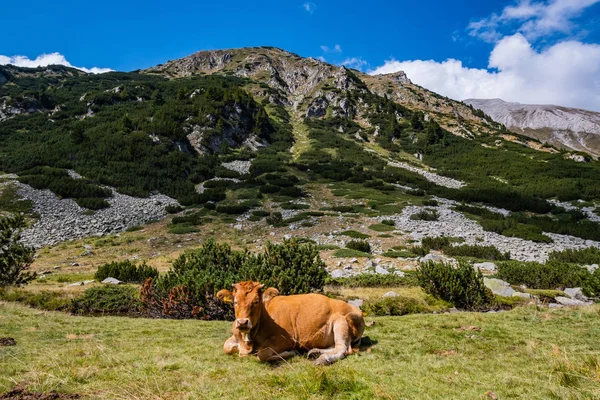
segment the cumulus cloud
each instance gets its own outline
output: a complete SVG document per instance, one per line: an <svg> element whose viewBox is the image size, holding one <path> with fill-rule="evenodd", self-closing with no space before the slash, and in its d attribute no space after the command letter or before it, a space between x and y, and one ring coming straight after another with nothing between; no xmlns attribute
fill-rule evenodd
<svg viewBox="0 0 600 400"><path fill-rule="evenodd" d="M355 69L360 70L364 67L368 65L367 61L366 61L359 57L350 57L352 58L347 58L339 64L347 67Z"/></svg>
<svg viewBox="0 0 600 400"><path fill-rule="evenodd" d="M586 44L572 40L562 41L540 51L536 51L526 37L520 33L500 39L489 56L488 69L478 69L465 67L460 60L451 59L441 62L430 60L402 61L390 60L369 73L376 74L404 71L413 82L443 95L460 100L468 98L500 98L507 101L543 104L551 103L600 111L600 44Z"/></svg>
<svg viewBox="0 0 600 400"><path fill-rule="evenodd" d="M0 65L10 64L21 67L28 67L32 68L37 67L42 67L50 65L62 65L78 69L88 73L94 73L94 74L110 72L113 69L95 67L89 68L73 66L62 54L55 52L56 53L42 54L38 56L33 60L21 55L11 56L0 55Z"/></svg>
<svg viewBox="0 0 600 400"><path fill-rule="evenodd" d="M556 34L572 34L577 27L572 20L581 15L586 8L600 2L600 0L551 0L539 2L533 2L529 0L520 0L517 4L505 7L500 14L494 13L487 17L480 20L471 22L467 28L471 36L476 37L488 42L496 42L503 37L503 30L508 29L521 33L530 40L535 40L541 37Z"/></svg>
<svg viewBox="0 0 600 400"><path fill-rule="evenodd" d="M334 47L330 47L326 45L319 46L324 53L335 53L339 54L342 53L342 49L340 45L336 43Z"/></svg>
<svg viewBox="0 0 600 400"><path fill-rule="evenodd" d="M310 12L308 13L313 14L317 7L315 3L310 2L306 2L301 6L303 7L305 11Z"/></svg>

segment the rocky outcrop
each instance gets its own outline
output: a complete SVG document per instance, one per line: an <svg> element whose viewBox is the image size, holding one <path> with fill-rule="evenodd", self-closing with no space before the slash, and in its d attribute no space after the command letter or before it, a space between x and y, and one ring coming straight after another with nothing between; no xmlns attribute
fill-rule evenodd
<svg viewBox="0 0 600 400"><path fill-rule="evenodd" d="M176 201L167 196L158 194L145 198L137 198L113 192L113 197L108 200L110 207L91 213L70 199L60 199L54 194L48 190L39 190L15 181L14 184L19 186L18 192L20 196L33 202L33 212L39 214L39 219L30 227L22 232L21 238L25 244L38 248L48 245L53 245L63 241L91 236L99 236L121 232L129 227L141 225L162 218L166 215L165 207L169 205L177 205Z"/></svg>

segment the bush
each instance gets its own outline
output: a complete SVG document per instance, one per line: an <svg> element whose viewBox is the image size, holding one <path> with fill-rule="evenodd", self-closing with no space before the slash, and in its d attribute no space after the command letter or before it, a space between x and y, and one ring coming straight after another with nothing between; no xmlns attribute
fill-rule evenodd
<svg viewBox="0 0 600 400"><path fill-rule="evenodd" d="M176 214L184 210L184 208L180 206L176 205L169 205L165 207L165 211L169 214Z"/></svg>
<svg viewBox="0 0 600 400"><path fill-rule="evenodd" d="M174 261L172 268L168 273L153 280L147 280L142 289L142 303L145 311L148 315L156 317L179 318L226 319L233 317L231 305L218 302L214 297L217 291L230 287L233 283L245 280L254 280L277 288L281 294L290 294L307 293L322 289L327 275L324 262L320 259L317 248L311 244L300 244L293 240L287 240L280 244L267 243L264 254L251 254L246 251L236 251L231 249L229 245L217 243L213 240L209 240L199 249L186 252Z"/></svg>
<svg viewBox="0 0 600 400"><path fill-rule="evenodd" d="M382 220L381 223L385 225L389 225L390 226L395 227L395 221L393 220Z"/></svg>
<svg viewBox="0 0 600 400"><path fill-rule="evenodd" d="M595 247L591 247L583 249L577 250L568 249L560 252L554 251L549 253L549 261L553 262L553 261L569 263L584 264L600 264L600 249Z"/></svg>
<svg viewBox="0 0 600 400"><path fill-rule="evenodd" d="M481 259L492 260L510 260L510 252L502 253L495 247L493 246L465 245L460 246L446 246L443 250L445 254L455 257L459 256L468 257L473 257Z"/></svg>
<svg viewBox="0 0 600 400"><path fill-rule="evenodd" d="M478 270L477 271L468 263L459 262L456 269L450 264L429 262L421 264L417 271L417 278L420 286L428 293L436 297L454 304L458 308L469 310L480 310L488 307L493 304L493 295L484 285L482 272Z"/></svg>
<svg viewBox="0 0 600 400"><path fill-rule="evenodd" d="M586 294L592 296L596 296L600 295L600 270L596 270L593 275L587 269L576 265L557 261L550 261L545 264L533 262L523 262L511 261L507 262L498 263L498 278L502 279L514 285L523 285L533 289L553 289L571 287L581 287Z"/></svg>
<svg viewBox="0 0 600 400"><path fill-rule="evenodd" d="M123 314L138 313L138 307L139 296L137 288L127 285L105 285L90 288L85 291L82 296L71 301L70 311L75 314L95 314L99 313L108 314Z"/></svg>
<svg viewBox="0 0 600 400"><path fill-rule="evenodd" d="M109 277L112 277L124 282L133 283L141 283L150 278L154 278L158 277L158 271L156 268L149 266L144 262L138 266L129 260L124 261L114 262L105 264L99 267L94 276L95 279L101 281Z"/></svg>
<svg viewBox="0 0 600 400"><path fill-rule="evenodd" d="M392 225L385 224L381 223L382 224L374 224L369 226L369 229L379 232L388 232L396 230L394 229L396 228Z"/></svg>
<svg viewBox="0 0 600 400"><path fill-rule="evenodd" d="M20 241L20 229L25 226L24 218L19 215L16 216L0 217L0 287L11 285L21 285L26 284L35 278L37 274L27 271L34 259L34 249L23 245Z"/></svg>
<svg viewBox="0 0 600 400"><path fill-rule="evenodd" d="M244 204L217 204L216 209L217 212L226 214L237 215L242 214L246 212L250 209L250 207Z"/></svg>
<svg viewBox="0 0 600 400"><path fill-rule="evenodd" d="M437 201L433 199L428 199L430 200L423 200L422 202L423 206L429 206L434 207L439 205L438 201Z"/></svg>
<svg viewBox="0 0 600 400"><path fill-rule="evenodd" d="M365 239L370 237L370 235L362 233L357 231L352 230L348 230L340 233L338 235L348 236L349 237L357 239Z"/></svg>
<svg viewBox="0 0 600 400"><path fill-rule="evenodd" d="M19 302L35 308L50 311L55 311L68 309L71 302L70 298L65 296L65 292L53 291L45 291L35 292L27 290L13 288L9 289L0 288L0 299L6 301Z"/></svg>
<svg viewBox="0 0 600 400"><path fill-rule="evenodd" d="M328 285L345 287L349 288L364 287L388 287L411 286L416 286L418 283L413 274L405 274L405 276L401 276L394 274L389 274L385 275L381 274L361 274L346 278L328 278L327 283Z"/></svg>
<svg viewBox="0 0 600 400"><path fill-rule="evenodd" d="M277 225L281 224L283 222L283 218L281 213L279 212L271 212L269 217L266 218L267 223L274 226Z"/></svg>
<svg viewBox="0 0 600 400"><path fill-rule="evenodd" d="M346 248L366 253L370 253L371 252L371 248L370 244L366 241L358 240L351 240L346 244Z"/></svg>
<svg viewBox="0 0 600 400"><path fill-rule="evenodd" d="M423 210L411 215L410 218L412 220L435 221L439 220L439 214L435 211L431 211Z"/></svg>
<svg viewBox="0 0 600 400"><path fill-rule="evenodd" d="M441 251L446 247L451 245L450 237L441 236L443 237L424 237L421 242L423 248Z"/></svg>

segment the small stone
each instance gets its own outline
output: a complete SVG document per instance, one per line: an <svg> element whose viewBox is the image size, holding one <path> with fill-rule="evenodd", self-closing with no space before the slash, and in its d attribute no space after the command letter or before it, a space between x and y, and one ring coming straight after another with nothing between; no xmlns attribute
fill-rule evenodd
<svg viewBox="0 0 600 400"><path fill-rule="evenodd" d="M331 277L335 279L340 278L342 278L346 276L346 272L340 269L337 269L331 272Z"/></svg>
<svg viewBox="0 0 600 400"><path fill-rule="evenodd" d="M348 261L351 263L356 263L358 262L357 258L352 258Z"/></svg>
<svg viewBox="0 0 600 400"><path fill-rule="evenodd" d="M361 299L356 299L352 300L349 300L348 303L349 304L355 307L360 308L362 305L363 304L363 300Z"/></svg>
<svg viewBox="0 0 600 400"><path fill-rule="evenodd" d="M404 277L405 275L405 273L403 271L397 270L393 272L395 273L394 274L400 277Z"/></svg>
<svg viewBox="0 0 600 400"><path fill-rule="evenodd" d="M242 229L242 224L236 224L235 226L234 224L234 229L237 230L241 231Z"/></svg>
<svg viewBox="0 0 600 400"><path fill-rule="evenodd" d="M76 262L75 262L71 264L71 266L76 267L80 266L80 264Z"/></svg>
<svg viewBox="0 0 600 400"><path fill-rule="evenodd" d="M376 265L375 272L376 274L387 275L389 274L389 271L386 269L378 265L377 267Z"/></svg>
<svg viewBox="0 0 600 400"><path fill-rule="evenodd" d="M484 262L482 263L476 263L472 266L474 266L474 268L478 268L483 271L491 272L495 272L497 269L497 265L491 262Z"/></svg>
<svg viewBox="0 0 600 400"><path fill-rule="evenodd" d="M396 297L400 296L395 292L393 291L390 291L381 296L384 298Z"/></svg>
<svg viewBox="0 0 600 400"><path fill-rule="evenodd" d="M122 283L123 282L115 278L111 277L108 277L101 282L101 283L106 284L113 284L117 285Z"/></svg>

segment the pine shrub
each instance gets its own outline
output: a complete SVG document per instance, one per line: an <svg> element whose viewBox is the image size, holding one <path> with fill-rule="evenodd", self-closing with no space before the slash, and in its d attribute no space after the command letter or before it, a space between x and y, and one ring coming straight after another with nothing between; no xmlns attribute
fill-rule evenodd
<svg viewBox="0 0 600 400"><path fill-rule="evenodd" d="M324 286L327 273L323 262L316 247L312 243L300 244L294 240L287 240L280 244L267 243L264 253L252 254L246 251L233 251L228 244L221 244L209 239L201 248L186 252L173 262L172 270L156 279L146 281L142 289L142 302L144 310L148 315L156 317L179 318L229 319L233 316L231 306L216 301L215 296L216 292L224 288L230 288L233 283L245 280L254 280L277 288L281 294L292 294L307 293L319 290Z"/></svg>
<svg viewBox="0 0 600 400"><path fill-rule="evenodd" d="M485 287L481 271L474 269L472 265L460 262L456 268L452 264L428 262L420 265L417 272L417 278L420 286L428 293L436 297L454 304L458 308L468 310L479 310L487 308L493 304L493 294Z"/></svg>
<svg viewBox="0 0 600 400"><path fill-rule="evenodd" d="M34 258L34 249L23 245L20 241L20 229L25 226L24 218L19 215L14 216L0 217L0 287L11 285L21 285L26 284L36 278L36 273L27 272Z"/></svg>
<svg viewBox="0 0 600 400"><path fill-rule="evenodd" d="M137 288L127 285L106 285L89 288L83 294L83 295L71 301L70 311L75 314L129 314L138 312L139 298L139 294Z"/></svg>
<svg viewBox="0 0 600 400"><path fill-rule="evenodd" d="M346 248L359 251L366 253L370 253L371 252L371 248L370 244L366 241L360 240L351 240L346 244Z"/></svg>
<svg viewBox="0 0 600 400"><path fill-rule="evenodd" d="M158 277L158 270L155 268L148 265L144 262L138 266L131 261L127 260L125 261L114 262L105 264L99 267L95 274L95 279L101 281L109 277L112 277L121 281L131 283L142 283L148 278L154 278Z"/></svg>

